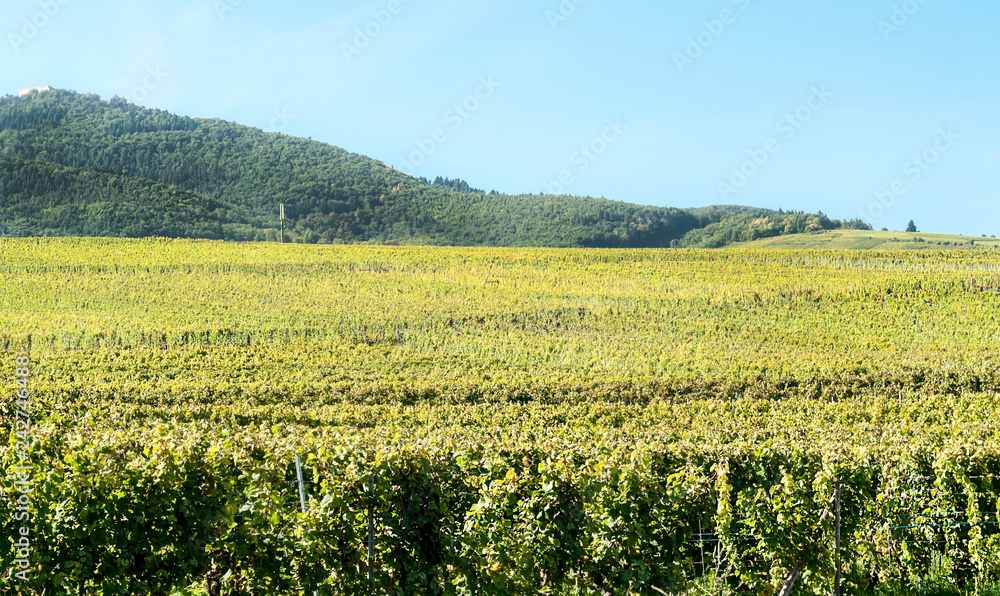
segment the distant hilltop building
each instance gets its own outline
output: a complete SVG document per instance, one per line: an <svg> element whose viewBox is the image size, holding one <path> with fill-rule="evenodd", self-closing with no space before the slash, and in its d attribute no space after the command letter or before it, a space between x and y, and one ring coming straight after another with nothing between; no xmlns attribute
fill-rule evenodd
<svg viewBox="0 0 1000 596"><path fill-rule="evenodd" d="M39 86L41 87L36 87L25 89L19 89L19 97L22 97L31 93L37 90L39 93L52 90L51 86Z"/></svg>

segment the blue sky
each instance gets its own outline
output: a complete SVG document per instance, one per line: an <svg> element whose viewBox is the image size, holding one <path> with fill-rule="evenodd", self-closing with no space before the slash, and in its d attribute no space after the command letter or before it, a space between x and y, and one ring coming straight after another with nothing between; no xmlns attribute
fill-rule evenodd
<svg viewBox="0 0 1000 596"><path fill-rule="evenodd" d="M685 207L724 203L824 212L838 218L863 217L878 228L902 229L912 217L923 230L980 235L1000 232L1000 40L1000 4L992 0L841 0L837 2L741 0L686 1L510 0L503 2L388 0L361 2L230 0L6 0L0 19L3 94L42 84L109 97L120 95L145 105L196 117L216 117L329 143L373 157L414 175L460 177L476 187L514 193L555 191L657 205Z"/></svg>

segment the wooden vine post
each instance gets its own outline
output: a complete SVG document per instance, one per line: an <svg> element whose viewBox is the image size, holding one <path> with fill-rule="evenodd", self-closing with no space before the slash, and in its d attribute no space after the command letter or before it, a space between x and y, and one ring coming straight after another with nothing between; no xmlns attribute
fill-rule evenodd
<svg viewBox="0 0 1000 596"><path fill-rule="evenodd" d="M839 478L836 483L835 491L831 499L832 505L823 510L817 525L817 529L821 529L822 524L831 516L836 516L836 521L835 556L837 559L837 571L835 579L835 594L839 595L839 568L840 522L840 499L842 487ZM787 578L778 596L790 596L797 582L805 568L805 563L800 561L794 567ZM832 508L835 512L830 512Z"/></svg>
<svg viewBox="0 0 1000 596"><path fill-rule="evenodd" d="M842 596L841 585L842 566L841 553L841 523L842 519L841 504L843 491L843 487L839 477L836 482L835 523L835 565L834 588L834 596Z"/></svg>
<svg viewBox="0 0 1000 596"><path fill-rule="evenodd" d="M369 492L370 500L368 520L369 524L368 551L368 577L370 585L374 583L374 533L375 529L374 518L374 501L375 497L374 486L374 475L369 475Z"/></svg>
<svg viewBox="0 0 1000 596"><path fill-rule="evenodd" d="M300 455L296 454L295 459L296 470L298 485L301 508L304 515L307 510L307 504ZM318 592L314 590L313 595L317 596Z"/></svg>

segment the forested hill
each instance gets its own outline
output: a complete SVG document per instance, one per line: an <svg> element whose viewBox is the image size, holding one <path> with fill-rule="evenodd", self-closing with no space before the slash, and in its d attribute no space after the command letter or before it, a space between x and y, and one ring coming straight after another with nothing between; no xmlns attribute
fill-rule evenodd
<svg viewBox="0 0 1000 596"><path fill-rule="evenodd" d="M58 90L0 99L0 236L58 235L199 237L238 240L269 240L278 238L277 204L285 203L288 237L301 242L348 242L365 241L455 245L658 247L695 245L716 246L780 234L860 225L829 220L826 216L786 213L738 207L686 210L636 205L601 199L560 196L487 194L470 188L465 182L439 179L434 182L410 177L378 161L319 142L277 134L221 120L190 118L137 106L117 97L105 102L97 96Z"/></svg>
<svg viewBox="0 0 1000 596"><path fill-rule="evenodd" d="M138 178L78 170L59 166L4 157L0 154L0 218L6 236L114 236L135 237L222 238L226 236L225 228L234 232L252 233L249 226L238 226L230 215L231 206L195 193Z"/></svg>

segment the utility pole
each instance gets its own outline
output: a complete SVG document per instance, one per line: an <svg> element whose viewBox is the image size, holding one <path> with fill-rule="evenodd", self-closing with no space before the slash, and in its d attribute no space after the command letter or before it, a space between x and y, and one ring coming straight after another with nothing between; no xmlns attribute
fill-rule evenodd
<svg viewBox="0 0 1000 596"><path fill-rule="evenodd" d="M281 243L284 243L284 207L283 203L279 203L279 215L281 231Z"/></svg>

